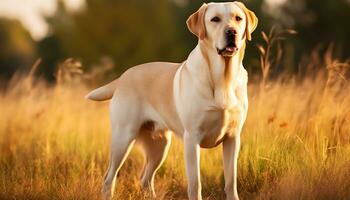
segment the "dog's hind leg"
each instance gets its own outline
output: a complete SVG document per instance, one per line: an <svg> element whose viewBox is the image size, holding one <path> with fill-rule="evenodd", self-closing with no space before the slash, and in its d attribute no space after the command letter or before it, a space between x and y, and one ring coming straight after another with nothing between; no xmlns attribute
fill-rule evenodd
<svg viewBox="0 0 350 200"><path fill-rule="evenodd" d="M144 189L149 189L153 196L155 198L154 181L154 177L156 172L159 168L165 159L169 149L171 141L171 132L167 131L165 132L158 132L160 133L144 132L140 133L137 139L141 144L143 148L146 161L141 176L141 187Z"/></svg>
<svg viewBox="0 0 350 200"><path fill-rule="evenodd" d="M111 101L110 108L110 114L112 133L111 139L110 154L110 160L109 167L104 177L104 181L102 187L102 198L108 200L112 198L115 186L116 181L116 177L121 167L128 155L134 144L140 129L141 124L140 113L140 104L135 97L136 96L128 95L121 96L115 95Z"/></svg>
<svg viewBox="0 0 350 200"><path fill-rule="evenodd" d="M116 176L118 172L126 158L132 148L138 131L132 127L125 127L121 128L119 127L112 130L111 153L109 167L105 175L104 180L102 191L103 199L108 200L112 198L115 186Z"/></svg>

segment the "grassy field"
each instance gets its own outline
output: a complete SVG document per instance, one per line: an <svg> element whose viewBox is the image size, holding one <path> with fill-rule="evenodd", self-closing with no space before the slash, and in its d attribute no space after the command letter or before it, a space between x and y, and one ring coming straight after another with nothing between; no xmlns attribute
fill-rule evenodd
<svg viewBox="0 0 350 200"><path fill-rule="evenodd" d="M253 81L249 85L249 94L250 104L248 118L242 134L242 147L239 159L238 188L241 199L279 199L283 200L310 199L350 199L350 89L335 69L311 74L303 78L294 77L270 81L262 91L261 86ZM110 132L108 113L108 102L98 103L85 100L84 95L89 91L83 80L72 81L67 84L60 83L55 86L47 86L41 81L33 81L31 75L14 78L6 91L0 94L0 199L99 199L102 178L107 168ZM164 164L158 172L155 183L158 199L186 199L186 184L183 155L183 146L180 140L175 139L171 146L170 152ZM222 159L220 146L214 149L202 150L201 159L201 169L203 188L203 198L208 199L224 199ZM135 148L120 171L116 192L115 199L150 199L149 194L140 191L139 176L143 163L142 154Z"/></svg>

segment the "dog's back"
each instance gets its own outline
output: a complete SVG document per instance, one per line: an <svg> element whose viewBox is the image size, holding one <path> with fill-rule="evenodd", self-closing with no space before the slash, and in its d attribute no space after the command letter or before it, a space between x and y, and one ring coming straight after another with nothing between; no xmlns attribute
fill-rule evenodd
<svg viewBox="0 0 350 200"><path fill-rule="evenodd" d="M175 120L178 119L175 107L173 95L173 80L176 72L180 65L179 63L159 62L153 62L135 66L129 69L117 79L101 87L94 90L87 95L88 99L99 101L111 99L114 95L116 99L121 93L123 97L128 96L132 96L133 100L142 103L142 112L145 116L146 120L155 120L153 115L158 115L169 128L175 131L182 131L180 121ZM141 101L137 101L137 99L141 99Z"/></svg>

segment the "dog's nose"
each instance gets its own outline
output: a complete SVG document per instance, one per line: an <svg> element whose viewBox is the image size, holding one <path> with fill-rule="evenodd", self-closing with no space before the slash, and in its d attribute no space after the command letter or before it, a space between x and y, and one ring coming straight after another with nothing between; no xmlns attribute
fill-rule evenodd
<svg viewBox="0 0 350 200"><path fill-rule="evenodd" d="M225 30L225 31L227 42L234 42L236 34L237 34L236 30L230 27Z"/></svg>
<svg viewBox="0 0 350 200"><path fill-rule="evenodd" d="M238 32L234 29L230 27L231 28L227 28L225 31L226 35L229 36L235 36L237 33Z"/></svg>

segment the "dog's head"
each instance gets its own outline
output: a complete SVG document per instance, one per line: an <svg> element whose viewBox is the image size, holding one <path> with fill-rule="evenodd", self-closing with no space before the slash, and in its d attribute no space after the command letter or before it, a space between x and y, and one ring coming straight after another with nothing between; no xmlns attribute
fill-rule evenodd
<svg viewBox="0 0 350 200"><path fill-rule="evenodd" d="M251 34L256 28L258 21L257 17L253 12L246 8L244 4L240 2L229 2L225 3L214 3L204 4L194 13L188 18L187 23L189 30L199 38L199 40L207 44L216 50L218 54L225 57L229 57L235 55L245 42L245 40L251 40Z"/></svg>

